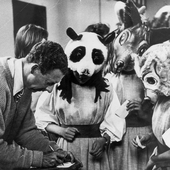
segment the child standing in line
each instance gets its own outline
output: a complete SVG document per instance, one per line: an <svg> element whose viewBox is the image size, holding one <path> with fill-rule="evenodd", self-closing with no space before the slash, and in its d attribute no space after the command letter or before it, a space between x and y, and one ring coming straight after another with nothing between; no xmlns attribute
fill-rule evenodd
<svg viewBox="0 0 170 170"><path fill-rule="evenodd" d="M84 32L77 35L73 29L68 28L67 33L71 39L65 49L66 54L68 58L69 70L67 74L58 85L54 88L52 93L43 93L40 97L35 114L37 125L40 129L60 135L60 137L57 142L60 147L70 151L78 158L80 159L83 164L82 170L111 170L109 164L107 149L106 150L108 144L114 141L120 141L125 131L125 120L117 116L115 113L120 104L117 96L110 84L103 77L102 69L107 57L107 49L105 45L109 37L112 41L112 34L104 38L98 34L90 32Z"/></svg>

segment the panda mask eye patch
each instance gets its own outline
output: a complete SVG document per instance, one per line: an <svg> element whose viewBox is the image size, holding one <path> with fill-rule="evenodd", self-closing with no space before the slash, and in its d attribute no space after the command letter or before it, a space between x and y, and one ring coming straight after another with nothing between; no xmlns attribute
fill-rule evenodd
<svg viewBox="0 0 170 170"><path fill-rule="evenodd" d="M104 57L102 51L98 49L93 49L92 54L93 63L97 65L101 65L103 63L104 59Z"/></svg>
<svg viewBox="0 0 170 170"><path fill-rule="evenodd" d="M80 46L76 48L75 48L72 52L70 56L70 60L75 63L75 62L79 62L85 55L86 54L86 50L84 46Z"/></svg>
<svg viewBox="0 0 170 170"><path fill-rule="evenodd" d="M72 51L72 52L70 56L70 60L75 63L80 61L85 55L86 54L86 50L84 46L80 46L76 48ZM104 59L104 57L102 51L98 49L93 49L92 54L92 59L94 64L99 65L103 63Z"/></svg>

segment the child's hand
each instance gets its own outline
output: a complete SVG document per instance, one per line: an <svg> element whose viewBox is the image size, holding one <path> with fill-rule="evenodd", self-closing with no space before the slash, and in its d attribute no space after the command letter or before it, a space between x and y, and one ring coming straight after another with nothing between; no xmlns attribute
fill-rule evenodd
<svg viewBox="0 0 170 170"><path fill-rule="evenodd" d="M91 155L98 159L102 157L102 154L104 150L105 142L106 144L106 139L104 138L99 138L101 139L97 139L96 142L95 140L92 146L92 148L90 152Z"/></svg>
<svg viewBox="0 0 170 170"><path fill-rule="evenodd" d="M69 128L65 128L62 136L63 136L63 138L69 141L73 141L75 137L76 134L80 132L75 128L73 127L67 127Z"/></svg>
<svg viewBox="0 0 170 170"><path fill-rule="evenodd" d="M156 168L162 167L160 168L166 167L170 167L170 150L167 151L161 154L157 155L153 155L151 158L151 159L154 163L156 166Z"/></svg>
<svg viewBox="0 0 170 170"><path fill-rule="evenodd" d="M144 146L146 146L150 144L152 142L156 140L155 135L154 137L153 133L149 133L146 135L141 136L137 136L132 140L132 144L136 147L144 148Z"/></svg>
<svg viewBox="0 0 170 170"><path fill-rule="evenodd" d="M128 113L129 112L136 111L140 111L141 109L141 102L137 101L129 101L126 106L127 108Z"/></svg>
<svg viewBox="0 0 170 170"><path fill-rule="evenodd" d="M147 163L145 170L156 170L157 169L154 163L151 158L153 157L151 156L157 155L158 149L159 148L155 147L152 154L151 155L148 162Z"/></svg>
<svg viewBox="0 0 170 170"><path fill-rule="evenodd" d="M127 111L130 113L134 113L135 114L140 118L144 119L148 119L149 122L148 115L145 114L147 113L144 113L142 105L142 102L136 101L129 101L126 106Z"/></svg>
<svg viewBox="0 0 170 170"><path fill-rule="evenodd" d="M158 147L155 147L150 157L149 156L149 161L147 163L145 170L156 170L157 169L154 162L153 162L151 158L153 157L151 156L158 155Z"/></svg>
<svg viewBox="0 0 170 170"><path fill-rule="evenodd" d="M143 149L147 146L141 143L145 143L145 140L148 140L144 137L146 136L139 137L141 136L136 136L132 141L132 143L135 147Z"/></svg>
<svg viewBox="0 0 170 170"><path fill-rule="evenodd" d="M148 162L145 170L155 170L161 168L163 169L164 167L166 170L166 167L170 167L170 150L166 150L168 151L161 153L163 154L158 154L157 151L157 147L156 147L153 152L153 153L150 158Z"/></svg>

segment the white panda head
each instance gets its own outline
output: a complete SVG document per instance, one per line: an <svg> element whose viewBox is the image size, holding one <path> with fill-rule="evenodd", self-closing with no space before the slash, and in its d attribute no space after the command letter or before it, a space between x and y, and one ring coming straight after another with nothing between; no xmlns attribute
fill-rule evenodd
<svg viewBox="0 0 170 170"><path fill-rule="evenodd" d="M111 34L105 38L104 38L97 34L93 32L83 32L78 35L77 34L72 28L68 28L67 30L67 34L71 39L68 43L65 48L65 52L68 58L68 67L74 72L76 72L79 77L80 80L86 77L87 79L89 78L96 73L97 73L102 70L103 67L107 58L107 49L106 44L110 42L114 39L114 33Z"/></svg>
<svg viewBox="0 0 170 170"><path fill-rule="evenodd" d="M68 43L65 49L65 52L68 58L68 68L69 66L68 72L63 78L60 83L60 85L56 88L61 91L60 97L67 100L68 103L71 103L72 97L72 82L81 86L94 87L96 88L96 93L94 97L94 102L97 102L101 97L100 93L103 92L108 92L109 90L107 89L108 85L105 81L105 79L102 74L102 69L104 65L107 58L107 49L106 44L112 42L115 37L115 33L114 31L110 33L105 37L102 36L94 32L85 32L81 33L78 35L72 28L68 28L67 30L67 34L71 39Z"/></svg>

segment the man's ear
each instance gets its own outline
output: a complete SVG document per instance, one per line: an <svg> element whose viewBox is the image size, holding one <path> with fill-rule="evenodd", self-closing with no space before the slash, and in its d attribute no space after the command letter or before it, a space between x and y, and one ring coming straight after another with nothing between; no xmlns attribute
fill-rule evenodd
<svg viewBox="0 0 170 170"><path fill-rule="evenodd" d="M34 74L35 72L35 71L39 70L39 66L36 64L34 64L31 68L31 74Z"/></svg>

